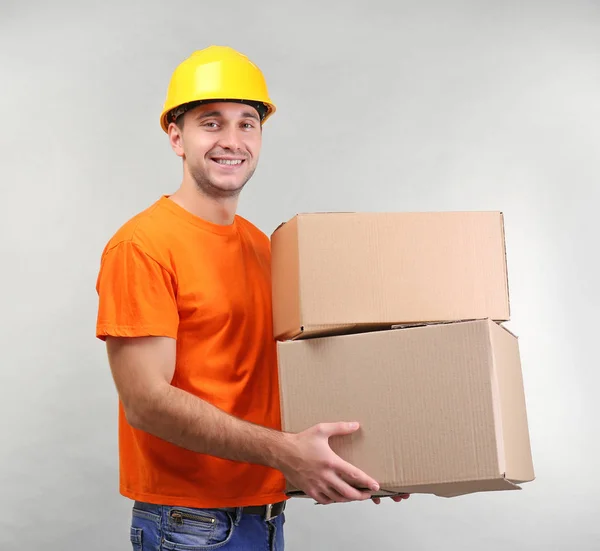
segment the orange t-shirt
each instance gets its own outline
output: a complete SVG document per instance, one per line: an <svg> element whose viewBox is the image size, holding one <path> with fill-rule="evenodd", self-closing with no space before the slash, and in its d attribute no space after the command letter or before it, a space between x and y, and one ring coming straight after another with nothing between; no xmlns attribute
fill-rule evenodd
<svg viewBox="0 0 600 551"><path fill-rule="evenodd" d="M104 248L97 284L99 303L96 334L102 341L108 336L165 336L177 339L176 367L172 384L239 418L277 430L281 430L276 350L272 330L270 248L269 237L238 215L230 226L217 225L199 218L163 196L149 208L138 214L120 228ZM260 505L285 500L283 474L271 468L227 460L186 450L130 426L119 402L120 492L128 498L159 504L206 508Z"/></svg>

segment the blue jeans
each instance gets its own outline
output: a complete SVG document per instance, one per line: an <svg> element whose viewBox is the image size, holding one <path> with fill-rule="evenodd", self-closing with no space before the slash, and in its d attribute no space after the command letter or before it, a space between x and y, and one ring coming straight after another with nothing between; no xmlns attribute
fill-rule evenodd
<svg viewBox="0 0 600 551"><path fill-rule="evenodd" d="M131 531L131 541L134 551L208 551L212 550L231 551L284 551L283 526L285 522L284 512L269 521L258 515L242 514L240 509L224 510L155 505L136 501L133 505Z"/></svg>

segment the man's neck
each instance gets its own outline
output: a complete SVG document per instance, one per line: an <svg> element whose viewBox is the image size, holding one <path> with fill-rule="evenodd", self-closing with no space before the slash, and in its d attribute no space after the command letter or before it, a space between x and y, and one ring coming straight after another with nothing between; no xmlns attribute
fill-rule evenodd
<svg viewBox="0 0 600 551"><path fill-rule="evenodd" d="M238 197L224 198L220 199L208 197L196 189L191 189L188 187L182 186L174 193L170 197L174 202L196 216L214 224L225 225L229 225L233 223L238 205Z"/></svg>

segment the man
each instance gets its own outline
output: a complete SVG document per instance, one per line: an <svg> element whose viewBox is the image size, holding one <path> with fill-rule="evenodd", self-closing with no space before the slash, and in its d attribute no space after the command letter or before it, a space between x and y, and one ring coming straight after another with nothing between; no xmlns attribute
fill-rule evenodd
<svg viewBox="0 0 600 551"><path fill-rule="evenodd" d="M343 422L318 425L298 434L281 433L275 342L272 336L269 238L236 213L240 192L256 170L261 146L263 124L275 111L261 71L243 55L229 48L213 46L194 53L175 69L160 120L173 150L183 161L183 180L177 192L164 196L123 225L104 248L97 284L99 307L96 335L106 342L108 357L119 398L120 492L134 501L131 537L134 550L195 548L232 550L262 548L283 549L284 478L321 504L369 499L378 482L335 455L327 443L330 436L352 434L359 425Z"/></svg>

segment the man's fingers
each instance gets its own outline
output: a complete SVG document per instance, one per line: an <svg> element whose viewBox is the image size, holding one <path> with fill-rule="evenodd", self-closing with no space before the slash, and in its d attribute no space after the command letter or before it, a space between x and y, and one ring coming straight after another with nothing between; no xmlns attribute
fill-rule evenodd
<svg viewBox="0 0 600 551"><path fill-rule="evenodd" d="M338 489L338 487L331 485L325 492L331 501L337 503L344 503L349 502L353 500L342 493L343 489Z"/></svg>
<svg viewBox="0 0 600 551"><path fill-rule="evenodd" d="M400 495L390 496L393 501L397 503L409 498L411 494L398 494ZM381 504L381 499L379 498L372 498L372 501L377 505Z"/></svg>
<svg viewBox="0 0 600 551"><path fill-rule="evenodd" d="M323 493L317 493L314 497L315 501L320 504L323 505L331 504L333 502L332 501L328 496Z"/></svg>
<svg viewBox="0 0 600 551"><path fill-rule="evenodd" d="M371 498L370 492L362 491L345 481L342 476L338 476L329 480L331 489L339 495L345 501L360 501Z"/></svg>
<svg viewBox="0 0 600 551"><path fill-rule="evenodd" d="M340 459L339 465L336 465L336 469L342 479L351 486L358 489L365 489L368 491L379 491L379 485L376 480L375 480L359 469L348 463Z"/></svg>
<svg viewBox="0 0 600 551"><path fill-rule="evenodd" d="M335 423L321 423L315 426L317 431L324 436L328 438L333 436L337 436L348 435L358 430L359 426L358 422L339 422Z"/></svg>

